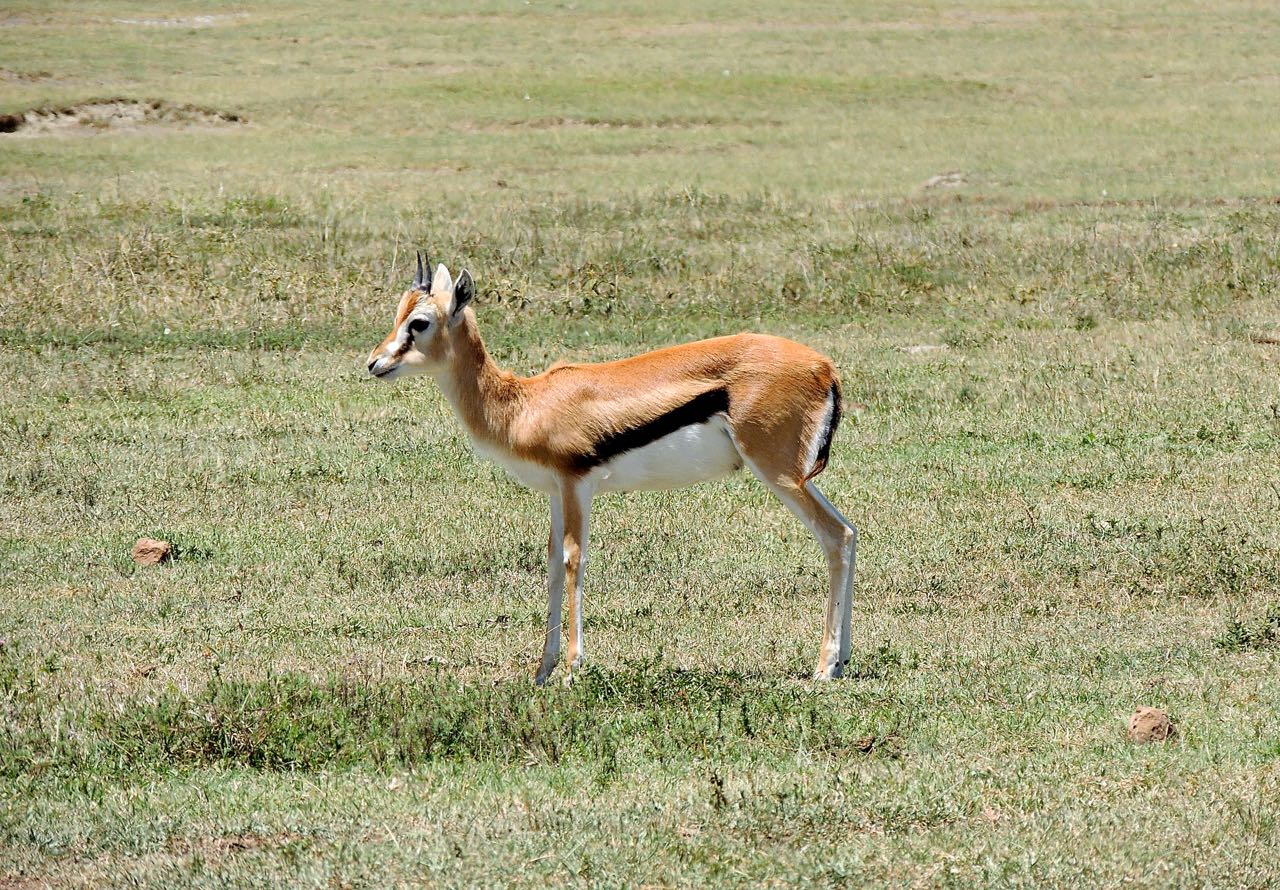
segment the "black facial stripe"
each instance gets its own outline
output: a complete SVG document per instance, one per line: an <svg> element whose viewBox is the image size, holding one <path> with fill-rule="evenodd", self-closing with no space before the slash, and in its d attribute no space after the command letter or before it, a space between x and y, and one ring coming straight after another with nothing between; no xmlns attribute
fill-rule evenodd
<svg viewBox="0 0 1280 890"><path fill-rule="evenodd" d="M392 357L394 359L402 358L409 350L412 346L414 341L414 335L426 330L430 323L430 319L416 318L408 323L407 328L407 334L402 344L395 352Z"/></svg>
<svg viewBox="0 0 1280 890"><path fill-rule="evenodd" d="M632 428L607 434L596 442L592 452L577 457L574 461L575 469L584 472L630 450L641 448L682 428L707 422L714 414L727 412L729 407L728 391L722 387L704 392L689 401L648 422Z"/></svg>

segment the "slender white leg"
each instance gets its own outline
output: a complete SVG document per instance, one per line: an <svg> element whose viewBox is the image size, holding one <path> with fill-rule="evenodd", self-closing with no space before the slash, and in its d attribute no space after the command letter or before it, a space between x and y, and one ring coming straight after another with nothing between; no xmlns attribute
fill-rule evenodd
<svg viewBox="0 0 1280 890"><path fill-rule="evenodd" d="M562 490L562 501L564 513L564 571L566 576L568 609L568 657L570 673L575 672L581 666L584 656L582 624L584 582L587 554L590 509L592 492L588 485L580 483L576 485L566 484Z"/></svg>
<svg viewBox="0 0 1280 890"><path fill-rule="evenodd" d="M550 498L551 527L548 544L548 588L549 598L547 627L541 664L535 678L537 685L544 685L560 659L561 644L562 608L566 577L566 565L564 553L565 531L565 518L560 496L554 493Z"/></svg>
<svg viewBox="0 0 1280 890"><path fill-rule="evenodd" d="M829 568L829 589L822 646L813 679L833 679L841 677L850 653L852 593L856 548L857 531L810 481L796 486L785 484L764 472L744 455L744 461L755 476L763 482L814 535L823 549Z"/></svg>
<svg viewBox="0 0 1280 890"><path fill-rule="evenodd" d="M840 587L838 629L838 641L834 647L834 660L820 665L814 675L822 674L826 668L825 677L841 677L849 659L851 646L851 621L853 594L856 571L857 529L822 493L811 481L804 486L829 517L839 523L843 530L842 539L842 577ZM832 604L828 604L828 635L833 628L831 612ZM835 593L835 584L831 593Z"/></svg>

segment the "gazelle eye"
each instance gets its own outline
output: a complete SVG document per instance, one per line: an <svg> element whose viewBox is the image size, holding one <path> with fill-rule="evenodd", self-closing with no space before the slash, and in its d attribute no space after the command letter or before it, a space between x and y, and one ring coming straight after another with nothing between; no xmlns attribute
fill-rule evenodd
<svg viewBox="0 0 1280 890"><path fill-rule="evenodd" d="M415 336L423 332L429 328L431 320L422 318L416 318L409 322L407 329L410 336Z"/></svg>

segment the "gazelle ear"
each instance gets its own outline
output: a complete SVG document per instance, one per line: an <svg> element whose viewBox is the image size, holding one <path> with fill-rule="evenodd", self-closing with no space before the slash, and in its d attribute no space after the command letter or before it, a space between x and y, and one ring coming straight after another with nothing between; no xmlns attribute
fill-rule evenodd
<svg viewBox="0 0 1280 890"><path fill-rule="evenodd" d="M448 269L442 264L437 266L433 277L430 290L432 294L439 293L448 293L453 289L453 284Z"/></svg>
<svg viewBox="0 0 1280 890"><path fill-rule="evenodd" d="M475 289L473 280L468 270L463 269L454 283L453 288L454 299L452 310L452 316L456 318L474 296Z"/></svg>

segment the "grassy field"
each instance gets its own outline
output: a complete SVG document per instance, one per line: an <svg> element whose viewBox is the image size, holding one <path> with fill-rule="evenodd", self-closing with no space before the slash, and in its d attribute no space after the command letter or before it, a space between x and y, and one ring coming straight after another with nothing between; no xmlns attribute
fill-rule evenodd
<svg viewBox="0 0 1280 890"><path fill-rule="evenodd" d="M10 2L0 12L0 115L117 99L157 103L127 127L105 119L0 134L0 886L513 885L1276 886L1280 869L1280 180L1280 11L1271 3L783 3L506 3L221 5ZM751 328L799 338L837 359L849 406L823 487L862 530L850 679L820 686L807 680L819 643L827 571L809 535L747 475L686 491L607 496L596 502L585 621L588 667L572 687L533 688L545 617L546 503L475 458L430 382L383 386L365 375L364 356L386 332L415 247L477 276L479 322L498 361L522 372ZM1163 745L1129 743L1125 720L1139 704L1169 710L1179 732ZM145 569L129 559L140 535L173 541L177 560Z"/></svg>

